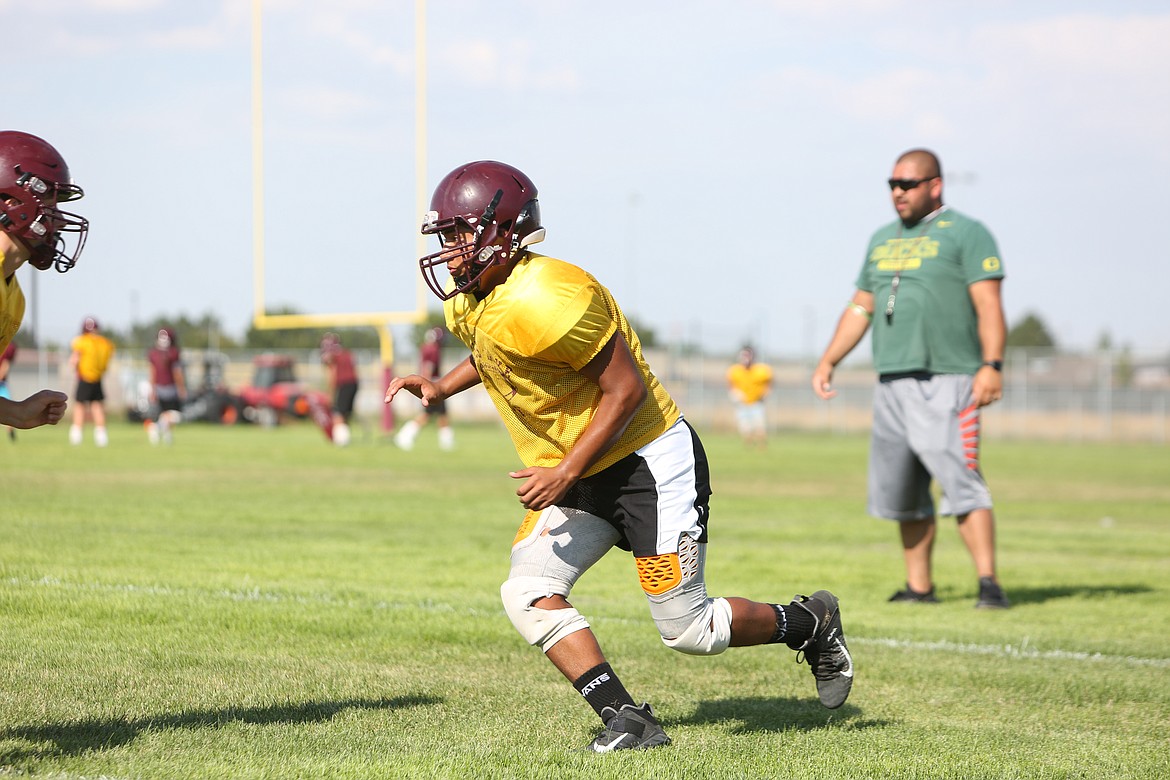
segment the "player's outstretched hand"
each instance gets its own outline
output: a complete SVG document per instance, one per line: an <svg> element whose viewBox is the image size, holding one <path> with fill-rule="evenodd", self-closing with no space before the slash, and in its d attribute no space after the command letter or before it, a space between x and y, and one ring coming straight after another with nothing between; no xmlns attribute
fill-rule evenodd
<svg viewBox="0 0 1170 780"><path fill-rule="evenodd" d="M392 378L387 387L384 402L388 404L400 390L406 390L421 400L423 405L427 406L432 402L443 400L441 393L435 383L417 374L412 374L407 376Z"/></svg>

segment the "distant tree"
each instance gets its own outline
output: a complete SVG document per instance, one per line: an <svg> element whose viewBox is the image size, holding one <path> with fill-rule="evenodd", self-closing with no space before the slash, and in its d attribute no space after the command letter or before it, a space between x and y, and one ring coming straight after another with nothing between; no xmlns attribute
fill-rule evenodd
<svg viewBox="0 0 1170 780"><path fill-rule="evenodd" d="M173 330L180 346L185 349L231 349L239 346L238 341L226 333L218 316L210 311L196 319L184 314L171 317L158 316L143 323L137 323L133 325L127 335L111 336L119 346L147 349L155 342L159 330L166 328Z"/></svg>
<svg viewBox="0 0 1170 780"><path fill-rule="evenodd" d="M627 315L630 325L638 336L644 349L653 349L658 347L659 343L656 330L647 323L635 317Z"/></svg>
<svg viewBox="0 0 1170 780"><path fill-rule="evenodd" d="M425 320L421 322L414 324L411 330L411 336L413 344L418 345L423 345L427 331L435 327L443 328L446 332L444 313L440 310L433 310L428 310Z"/></svg>
<svg viewBox="0 0 1170 780"><path fill-rule="evenodd" d="M379 347L379 337L374 327L329 328L325 327L306 328L258 329L254 324L249 326L245 336L245 347L252 349L277 351L292 350L315 349L319 347L323 335L327 332L333 332L339 335L344 346L350 349L371 349ZM275 310L270 310L267 314L274 315L302 314L293 307L281 307Z"/></svg>
<svg viewBox="0 0 1170 780"><path fill-rule="evenodd" d="M1121 351L1117 358L1113 372L1115 384L1121 387L1130 387L1133 383L1136 370L1132 353L1130 348L1127 344Z"/></svg>
<svg viewBox="0 0 1170 780"><path fill-rule="evenodd" d="M1038 315L1029 312L1022 320L1009 330L1007 337L1007 348L1056 348L1056 343L1045 325Z"/></svg>
<svg viewBox="0 0 1170 780"><path fill-rule="evenodd" d="M13 340L19 349L33 349L36 345L35 333L30 328L23 328L18 331Z"/></svg>

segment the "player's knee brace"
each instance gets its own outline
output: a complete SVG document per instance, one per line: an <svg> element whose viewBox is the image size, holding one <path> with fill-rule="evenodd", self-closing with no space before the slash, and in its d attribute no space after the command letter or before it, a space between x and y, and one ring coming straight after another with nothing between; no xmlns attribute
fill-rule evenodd
<svg viewBox="0 0 1170 780"><path fill-rule="evenodd" d="M731 637L731 607L725 599L711 599L707 597L704 576L706 546L684 534L679 537L678 554L637 559L640 579L650 605L651 613L664 643L670 648L692 655L714 655L722 652L729 646Z"/></svg>
<svg viewBox="0 0 1170 780"><path fill-rule="evenodd" d="M567 635L589 627L588 623L575 608L549 610L534 607L533 603L540 599L555 595L567 596L567 589L564 584L550 578L522 576L508 579L501 587L501 597L507 614L516 629L529 644L540 647L545 652Z"/></svg>

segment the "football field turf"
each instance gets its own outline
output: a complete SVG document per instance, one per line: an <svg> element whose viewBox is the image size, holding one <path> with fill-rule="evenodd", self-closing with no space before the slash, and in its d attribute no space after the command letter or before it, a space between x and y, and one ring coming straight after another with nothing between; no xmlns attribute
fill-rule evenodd
<svg viewBox="0 0 1170 780"><path fill-rule="evenodd" d="M864 516L865 437L779 433L764 454L746 452L733 436L702 431L712 465L714 491L707 576L710 593L780 601L824 587L838 595L857 677L850 700L836 712L820 707L808 667L782 646L734 649L710 659L680 655L661 645L628 555L616 550L584 576L573 596L634 697L651 701L675 744L664 749L596 756L579 753L601 725L587 705L543 658L516 634L498 601L510 544L522 516L508 472L517 465L509 440L498 425L458 426L458 451L441 453L428 427L410 454L367 432L345 450L329 447L315 429L303 424L278 428L182 426L173 447L150 447L138 426L114 425L109 448L69 447L65 427L20 433L14 445L0 438L3 485L0 548L0 777L109 778L659 778L1170 778L1170 447L986 441L983 465L997 502L1001 577L1015 608L1002 612L974 610L976 578L952 521L943 520L935 553L939 605L888 604L903 575L895 527Z"/></svg>

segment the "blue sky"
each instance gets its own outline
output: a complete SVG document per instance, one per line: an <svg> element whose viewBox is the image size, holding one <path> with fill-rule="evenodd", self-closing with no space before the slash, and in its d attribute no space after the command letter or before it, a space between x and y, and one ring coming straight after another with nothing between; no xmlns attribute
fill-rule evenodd
<svg viewBox="0 0 1170 780"><path fill-rule="evenodd" d="M469 159L496 158L524 169L538 185L548 237L541 250L590 269L616 293L626 310L667 338L685 337L728 352L749 338L771 359L820 353L851 291L869 234L894 216L885 182L897 153L916 145L936 149L944 162L947 202L986 223L998 240L1008 274L1004 292L1009 321L1038 312L1065 348L1091 349L1103 334L1143 355L1170 352L1170 44L1170 6L1153 0L924 2L893 0L790 1L434 0L427 4L426 193L446 172ZM40 134L61 149L88 195L75 206L93 222L82 262L66 276L40 273L29 318L47 338L65 342L90 313L119 328L157 315L217 313L231 332L242 334L252 315L251 0L0 0L7 40L4 126ZM267 0L263 5L266 301L314 313L410 310L415 306L418 211L415 118L415 8L413 0ZM19 272L27 291L33 270Z"/></svg>

